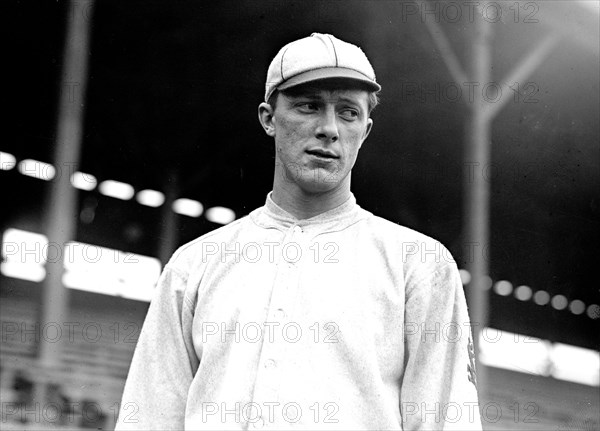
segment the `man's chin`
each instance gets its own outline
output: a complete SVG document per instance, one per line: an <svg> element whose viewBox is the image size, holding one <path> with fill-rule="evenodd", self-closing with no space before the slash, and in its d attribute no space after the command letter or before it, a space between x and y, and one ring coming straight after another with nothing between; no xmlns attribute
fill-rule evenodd
<svg viewBox="0 0 600 431"><path fill-rule="evenodd" d="M312 178L299 181L299 185L305 193L312 194L320 194L328 192L338 187L339 185L339 179L329 172L325 172L322 176L318 176Z"/></svg>
<svg viewBox="0 0 600 431"><path fill-rule="evenodd" d="M300 186L304 193L312 195L317 195L321 194L326 193L334 189L336 187L329 184L314 184L306 185L304 184Z"/></svg>
<svg viewBox="0 0 600 431"><path fill-rule="evenodd" d="M312 166L304 166L300 168L294 165L294 169L283 170L280 174L284 183L293 183L302 190L305 194L322 194L338 188L344 179L340 174L338 170L331 167L318 167Z"/></svg>

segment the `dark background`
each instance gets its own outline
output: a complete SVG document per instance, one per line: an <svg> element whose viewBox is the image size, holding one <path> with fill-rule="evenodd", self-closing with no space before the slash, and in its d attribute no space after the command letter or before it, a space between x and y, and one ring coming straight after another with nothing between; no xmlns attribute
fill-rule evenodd
<svg viewBox="0 0 600 431"><path fill-rule="evenodd" d="M271 1L210 2L192 1L103 1L97 2L91 23L92 35L81 170L95 175L99 180L114 179L132 184L136 190L149 188L164 191L173 180L179 184L179 196L199 200L206 208L217 205L233 208L239 218L262 204L271 188L274 160L272 142L263 132L257 120L257 105L262 102L267 66L282 45L316 31L330 33L364 48L383 88L382 103L373 113L375 126L353 171L353 190L360 205L375 214L433 236L451 249L461 268L469 257L463 238L463 181L467 86L462 86L462 100L443 96L453 81L420 16L408 16L401 1L325 1L321 2ZM521 10L516 23L513 9L504 8L505 17L494 25L493 80L501 79L550 32L564 33L558 45L493 122L491 166L474 172L491 180L491 240L488 248L491 278L579 300L587 305L599 302L598 263L600 248L600 199L598 14L571 2L540 1L533 22L524 22L531 10ZM52 163L59 93L67 90L61 68L66 24L72 13L85 13L83 2L69 10L63 2L3 2L5 94L4 133L0 151ZM79 206L95 210L94 221L79 224L77 240L157 257L160 245L161 211L82 190ZM491 327L598 349L598 319L491 293ZM15 226L40 232L48 183L23 176L14 170L0 172L1 199L0 228ZM457 23L440 21L463 65L468 63L473 24L464 19ZM219 226L204 219L178 216L179 245ZM418 95L406 90L415 87L430 90Z"/></svg>

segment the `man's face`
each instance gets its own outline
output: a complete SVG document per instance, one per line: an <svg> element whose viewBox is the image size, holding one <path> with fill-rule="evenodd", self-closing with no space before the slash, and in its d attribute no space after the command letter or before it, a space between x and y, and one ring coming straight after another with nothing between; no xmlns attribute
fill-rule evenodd
<svg viewBox="0 0 600 431"><path fill-rule="evenodd" d="M268 128L263 121L267 134L275 138L276 152L275 187L299 187L304 193L322 193L346 186L349 190L350 172L356 160L359 149L371 129L372 121L369 117L367 91L356 89L332 89L322 88L313 84L309 87L295 89L287 94L279 93L275 110L271 112L271 116Z"/></svg>

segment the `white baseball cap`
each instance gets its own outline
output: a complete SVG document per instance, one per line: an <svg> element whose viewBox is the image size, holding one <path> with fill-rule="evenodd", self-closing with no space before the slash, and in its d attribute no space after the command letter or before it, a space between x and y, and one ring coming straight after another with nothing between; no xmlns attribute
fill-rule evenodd
<svg viewBox="0 0 600 431"><path fill-rule="evenodd" d="M312 33L311 36L294 41L284 46L273 59L268 70L266 83L265 100L266 102L275 90L283 90L307 82L331 78L343 78L359 81L373 91L380 91L381 87L376 81L374 70L363 51L357 46L343 41L329 34Z"/></svg>

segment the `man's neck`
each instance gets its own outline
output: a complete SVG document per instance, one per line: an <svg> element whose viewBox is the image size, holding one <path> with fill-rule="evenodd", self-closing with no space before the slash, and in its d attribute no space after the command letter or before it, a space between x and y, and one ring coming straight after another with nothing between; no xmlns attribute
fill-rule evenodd
<svg viewBox="0 0 600 431"><path fill-rule="evenodd" d="M299 188L294 187L289 189L285 188L279 188L274 186L272 197L274 203L300 220L311 218L340 206L350 198L351 193L348 187L342 187L320 193L309 193Z"/></svg>

